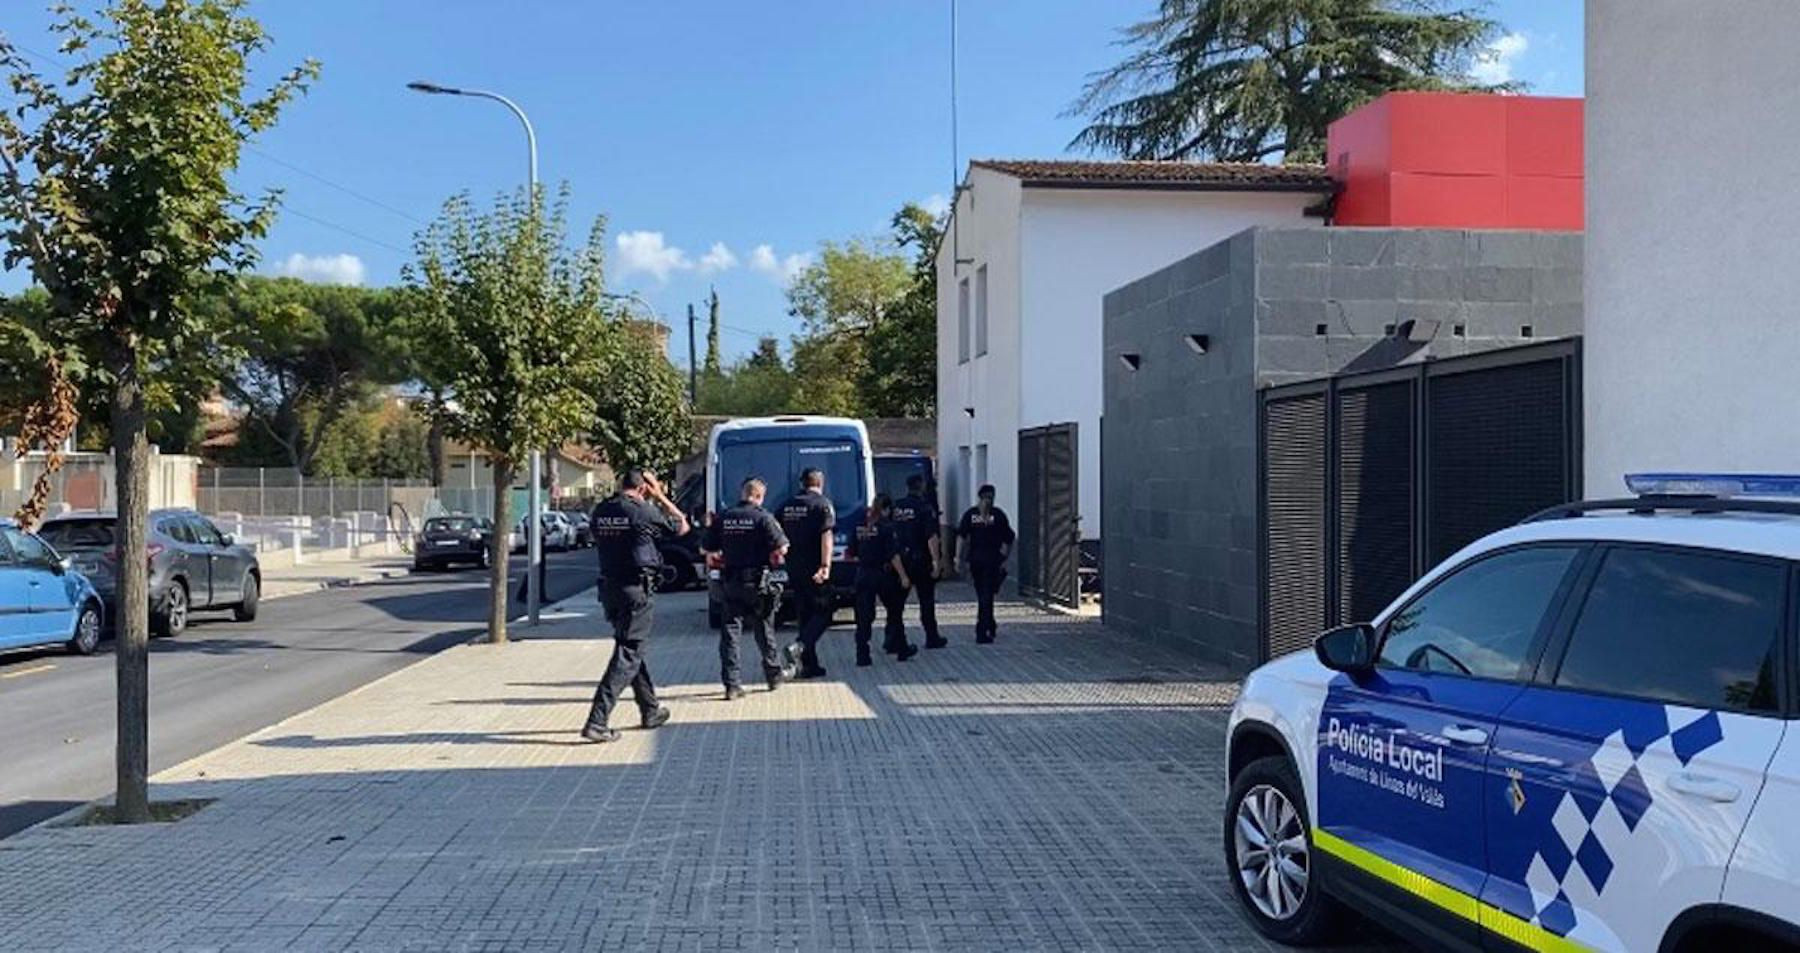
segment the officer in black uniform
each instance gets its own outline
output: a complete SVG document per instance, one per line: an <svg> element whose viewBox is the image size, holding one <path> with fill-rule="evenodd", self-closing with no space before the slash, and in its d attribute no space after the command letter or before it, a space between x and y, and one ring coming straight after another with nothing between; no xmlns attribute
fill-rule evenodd
<svg viewBox="0 0 1800 953"><path fill-rule="evenodd" d="M656 540L685 534L690 526L652 471L635 469L626 471L617 493L595 507L591 519L600 568L600 596L605 613L614 630L615 650L598 688L581 737L592 742L618 741L621 733L607 726L610 713L627 684L632 687L644 728L653 729L669 721L670 711L657 703L654 686L644 658L645 643L652 630L652 592L662 564Z"/></svg>
<svg viewBox="0 0 1800 953"><path fill-rule="evenodd" d="M819 468L809 468L802 472L800 492L781 506L779 513L782 526L790 542L786 563L797 619L799 652L797 662L799 678L820 678L827 672L819 663L816 646L829 625L834 607L828 583L832 564L835 522L835 510L829 498L824 495L824 474Z"/></svg>
<svg viewBox="0 0 1800 953"><path fill-rule="evenodd" d="M858 526L851 542L849 555L859 564L856 579L856 663L859 667L872 665L870 645L877 601L888 604L890 624L897 621L896 604L908 582L894 525L887 515L892 501L886 494L879 494L867 509L864 522ZM917 647L906 642L903 630L896 635L890 634L898 660L906 661L918 652Z"/></svg>
<svg viewBox="0 0 1800 953"><path fill-rule="evenodd" d="M941 648L949 644L940 634L935 611L935 589L940 561L939 512L935 501L926 495L924 477L918 473L907 477L908 494L894 504L892 513L907 575L918 598L920 623L925 635L925 649ZM907 589L901 588L896 606L890 608L888 624L889 642L883 647L890 652L896 651L899 639L904 640L903 617Z"/></svg>
<svg viewBox="0 0 1800 953"><path fill-rule="evenodd" d="M963 514L956 531L962 541L959 560L970 574L978 599L978 617L976 627L976 642L992 643L997 634L993 605L995 597L1006 575L1006 562L1016 537L1005 512L994 505L995 489L992 485L982 485L977 492L978 503Z"/></svg>
<svg viewBox="0 0 1800 953"><path fill-rule="evenodd" d="M707 528L702 548L709 558L719 564L724 598L723 624L720 631L721 677L727 702L744 697L739 670L739 641L747 620L759 650L763 673L770 692L778 689L785 677L778 651L770 635L778 592L769 580L771 569L786 553L790 544L776 518L762 508L767 489L762 480L753 477L742 483L739 502L718 515Z"/></svg>

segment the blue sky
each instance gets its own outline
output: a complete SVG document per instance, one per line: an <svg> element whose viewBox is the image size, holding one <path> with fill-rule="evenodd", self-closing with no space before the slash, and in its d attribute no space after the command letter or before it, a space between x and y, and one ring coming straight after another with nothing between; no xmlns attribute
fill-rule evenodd
<svg viewBox="0 0 1800 953"><path fill-rule="evenodd" d="M615 291L638 291L674 326L678 361L685 356L685 308L715 284L722 299L727 356L747 351L761 332L786 337L798 328L786 312L781 282L823 240L878 233L903 202L941 200L953 183L949 113L949 0L820 0L496 4L489 0L263 0L252 7L276 40L262 64L269 73L310 55L323 63L323 77L244 158L240 185L285 189L285 212L264 244L262 270L380 284L397 282L414 234L448 196L464 188L484 197L523 182L524 141L515 120L497 103L409 93L403 85L414 78L505 93L526 108L538 130L542 179L571 183L580 232L601 211L609 217L609 283ZM972 157L1059 157L1081 123L1061 114L1088 74L1116 61L1115 30L1152 7L1152 0L960 0L960 154ZM1545 94L1581 94L1582 16L1578 0L1500 0L1489 7L1509 32L1488 68ZM30 0L9 0L6 30L23 47L54 52ZM23 282L16 273L0 281L7 291Z"/></svg>

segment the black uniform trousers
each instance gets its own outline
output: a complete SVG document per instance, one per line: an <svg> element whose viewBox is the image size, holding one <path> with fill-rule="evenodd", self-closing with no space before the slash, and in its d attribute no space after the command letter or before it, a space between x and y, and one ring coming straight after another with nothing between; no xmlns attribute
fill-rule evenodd
<svg viewBox="0 0 1800 953"><path fill-rule="evenodd" d="M969 570L978 600L978 613L976 627L976 637L980 640L991 640L997 635L997 625L994 614L994 600L1006 576L1005 563L970 563Z"/></svg>
<svg viewBox="0 0 1800 953"><path fill-rule="evenodd" d="M898 651L906 642L901 614L903 610L904 592L893 573L885 569L873 569L859 568L856 580L856 597L855 608L856 628L855 637L859 659L869 651L878 604L886 608L887 618L884 646L890 651Z"/></svg>
<svg viewBox="0 0 1800 953"><path fill-rule="evenodd" d="M641 578L629 577L622 580L604 580L601 586L602 605L614 633L615 647L607 668L596 690L587 723L589 727L604 728L625 687L630 686L641 714L648 715L658 708L655 690L645 657L645 644L651 632L653 622L651 590Z"/></svg>
<svg viewBox="0 0 1800 953"><path fill-rule="evenodd" d="M904 557L908 576L918 600L920 624L928 644L940 641L939 629L935 611L935 594L936 580L929 554ZM903 624L896 621L903 613L907 590L901 590L899 609L890 611L889 630L890 637Z"/></svg>
<svg viewBox="0 0 1800 953"><path fill-rule="evenodd" d="M747 622L757 645L765 678L781 672L781 663L770 633L774 604L760 590L758 583L761 570L739 571L722 572L723 604L723 624L720 631L721 680L725 688L740 687L739 644Z"/></svg>
<svg viewBox="0 0 1800 953"><path fill-rule="evenodd" d="M829 626L833 612L832 594L828 586L814 582L810 575L791 575L789 584L792 590L797 624L797 640L802 646L802 665L808 668L818 668L816 646Z"/></svg>

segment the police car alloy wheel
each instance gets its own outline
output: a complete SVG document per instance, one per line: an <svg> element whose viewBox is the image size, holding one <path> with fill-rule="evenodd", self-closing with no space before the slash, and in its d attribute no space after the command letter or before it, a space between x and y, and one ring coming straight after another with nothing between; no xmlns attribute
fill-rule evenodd
<svg viewBox="0 0 1800 953"><path fill-rule="evenodd" d="M1255 926L1269 938L1289 944L1307 944L1325 941L1337 933L1337 910L1335 903L1322 895L1313 873L1310 823L1304 808L1301 783L1292 765L1284 757L1266 757L1249 764L1236 776L1227 800L1223 834L1225 861L1234 892Z"/></svg>

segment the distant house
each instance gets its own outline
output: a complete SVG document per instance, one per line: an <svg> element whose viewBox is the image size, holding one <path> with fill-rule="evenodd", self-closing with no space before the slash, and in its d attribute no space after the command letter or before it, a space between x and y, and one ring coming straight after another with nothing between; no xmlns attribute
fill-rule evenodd
<svg viewBox="0 0 1800 953"><path fill-rule="evenodd" d="M550 485L550 499L573 498L591 498L610 492L614 481L613 470L595 449L581 445L568 444L546 455L544 464ZM446 489L470 489L478 493L493 488L492 464L486 452L455 441L445 441ZM513 480L513 489L524 492L530 486L525 466L522 462Z"/></svg>
<svg viewBox="0 0 1800 953"><path fill-rule="evenodd" d="M1324 166L1147 162L981 160L971 162L938 253L938 453L946 513L968 506L978 484L995 483L1002 507L1018 506L1020 474L1043 475L1035 464L1023 472L1019 458L1021 431L1052 425L1072 425L1073 474L1078 484L1080 534L1089 540L1100 536L1099 433L1102 408L1102 298L1107 292L1249 227L1316 224L1334 187ZM1021 531L1028 530L1032 514L1020 514Z"/></svg>

